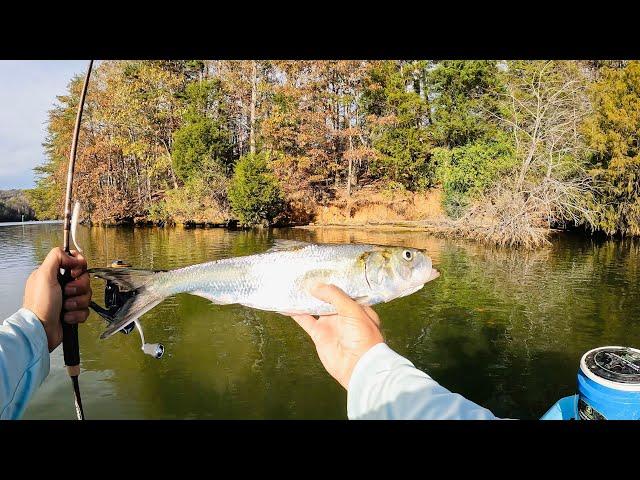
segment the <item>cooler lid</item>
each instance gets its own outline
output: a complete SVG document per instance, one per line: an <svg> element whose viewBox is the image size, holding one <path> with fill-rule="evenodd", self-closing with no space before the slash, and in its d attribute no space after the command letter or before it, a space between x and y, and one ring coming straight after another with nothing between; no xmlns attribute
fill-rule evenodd
<svg viewBox="0 0 640 480"><path fill-rule="evenodd" d="M594 349L586 353L583 357L581 363L581 369L591 378L602 383L601 379L620 384L633 385L640 385L640 350L628 347L612 346L607 346Z"/></svg>

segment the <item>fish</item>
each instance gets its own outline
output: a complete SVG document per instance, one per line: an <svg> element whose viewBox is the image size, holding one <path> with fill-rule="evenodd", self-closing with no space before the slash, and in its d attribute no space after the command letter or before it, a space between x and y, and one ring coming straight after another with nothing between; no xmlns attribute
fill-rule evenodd
<svg viewBox="0 0 640 480"><path fill-rule="evenodd" d="M280 313L286 315L300 314L325 315L336 313L335 307L312 296L308 291L317 283L334 284L360 304L369 306L407 296L417 292L428 282L440 276L426 252L415 248L361 244L322 244L288 240L277 240L272 248L263 253L222 259L171 270L148 270L129 268L93 268L88 270L93 276L112 282L124 290L134 291L134 295L116 312L110 325L101 335L101 339L107 338L129 325L168 297L181 293L187 293L205 298L217 305L238 304L255 309Z"/></svg>

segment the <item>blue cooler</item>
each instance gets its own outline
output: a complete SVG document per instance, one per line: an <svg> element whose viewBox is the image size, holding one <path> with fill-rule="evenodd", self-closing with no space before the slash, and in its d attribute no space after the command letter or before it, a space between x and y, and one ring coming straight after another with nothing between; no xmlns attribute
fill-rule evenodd
<svg viewBox="0 0 640 480"><path fill-rule="evenodd" d="M640 420L640 350L628 347L608 346L594 349L584 354L581 360L578 375L577 418L585 420Z"/></svg>
<svg viewBox="0 0 640 480"><path fill-rule="evenodd" d="M578 375L578 393L560 400L549 409L541 419L546 420L570 420L574 419L591 420L640 420L640 350L628 347L608 346L594 349L584 354L581 360Z"/></svg>

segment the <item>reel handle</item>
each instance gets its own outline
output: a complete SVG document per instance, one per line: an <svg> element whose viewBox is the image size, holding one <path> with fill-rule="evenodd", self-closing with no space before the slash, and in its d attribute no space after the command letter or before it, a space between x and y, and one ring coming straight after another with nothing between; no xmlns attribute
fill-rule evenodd
<svg viewBox="0 0 640 480"><path fill-rule="evenodd" d="M164 346L159 343L150 344L146 343L141 347L144 353L153 357L159 359L163 356L164 352Z"/></svg>

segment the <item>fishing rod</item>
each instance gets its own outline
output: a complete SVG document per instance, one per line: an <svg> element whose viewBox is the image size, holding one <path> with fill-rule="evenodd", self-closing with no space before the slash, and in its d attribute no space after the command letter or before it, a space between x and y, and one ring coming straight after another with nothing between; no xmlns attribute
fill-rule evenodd
<svg viewBox="0 0 640 480"><path fill-rule="evenodd" d="M84 416L78 378L80 371L80 358L78 334L78 325L65 323L62 311L60 320L63 332L63 348L64 362L73 385L76 412L78 420L84 420ZM73 177L82 113L93 63L90 59L79 103L72 140L68 169L64 211L63 234L63 250L70 255L70 248L69 244L71 223L71 202L73 182ZM59 279L64 293L64 286L72 280L70 269L64 269Z"/></svg>

